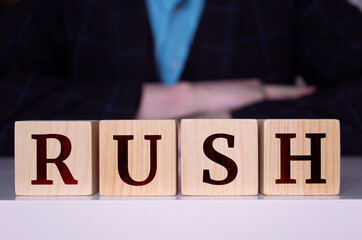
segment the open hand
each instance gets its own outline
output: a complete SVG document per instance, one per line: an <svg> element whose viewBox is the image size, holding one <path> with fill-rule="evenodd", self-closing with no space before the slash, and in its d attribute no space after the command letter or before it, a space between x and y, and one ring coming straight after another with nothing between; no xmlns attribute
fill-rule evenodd
<svg viewBox="0 0 362 240"><path fill-rule="evenodd" d="M271 100L288 100L297 99L312 94L315 90L315 86L304 86L267 84L263 84L259 79L243 79L241 80L230 80L214 82L198 82L196 83L182 82L174 86L167 86L159 84L145 84L143 88L143 92L140 106L136 118L141 119L151 119L178 118L186 116L194 117L198 115L216 115L214 113L218 113L222 112L223 117L230 117L231 110L242 108L262 101Z"/></svg>

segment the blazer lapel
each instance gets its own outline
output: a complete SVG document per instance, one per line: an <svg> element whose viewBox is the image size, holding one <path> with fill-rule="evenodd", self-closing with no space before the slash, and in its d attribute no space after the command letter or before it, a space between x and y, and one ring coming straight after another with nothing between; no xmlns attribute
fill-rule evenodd
<svg viewBox="0 0 362 240"><path fill-rule="evenodd" d="M155 69L154 51L152 35L147 12L146 6L144 1L126 0L112 0L113 6L110 15L111 26L110 32L113 36L110 38L112 42L112 50L114 53L114 63L117 71L117 75L128 80L147 81L145 80L157 81L157 75Z"/></svg>

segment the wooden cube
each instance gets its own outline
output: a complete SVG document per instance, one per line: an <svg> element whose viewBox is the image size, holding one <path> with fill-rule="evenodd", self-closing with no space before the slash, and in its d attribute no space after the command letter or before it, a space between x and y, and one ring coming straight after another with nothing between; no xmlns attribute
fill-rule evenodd
<svg viewBox="0 0 362 240"><path fill-rule="evenodd" d="M98 189L98 121L20 121L15 123L15 191L17 195L93 195Z"/></svg>
<svg viewBox="0 0 362 240"><path fill-rule="evenodd" d="M257 120L224 119L212 120L189 119L181 121L181 191L183 195L258 195L258 145Z"/></svg>
<svg viewBox="0 0 362 240"><path fill-rule="evenodd" d="M338 120L259 120L259 139L260 173L260 192L266 195L335 195L339 194L340 184L340 129Z"/></svg>
<svg viewBox="0 0 362 240"><path fill-rule="evenodd" d="M140 195L175 195L177 186L177 143L176 120L107 120L100 122L100 195L117 195L121 196Z"/></svg>

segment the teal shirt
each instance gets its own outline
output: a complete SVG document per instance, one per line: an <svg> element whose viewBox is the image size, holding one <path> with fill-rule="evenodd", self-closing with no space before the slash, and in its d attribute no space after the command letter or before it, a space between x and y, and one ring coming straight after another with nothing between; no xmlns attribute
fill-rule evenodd
<svg viewBox="0 0 362 240"><path fill-rule="evenodd" d="M155 46L155 57L158 74L162 82L169 85L175 84L179 81L187 59L190 47L198 25L204 6L205 0L145 0L146 2L150 22Z"/></svg>

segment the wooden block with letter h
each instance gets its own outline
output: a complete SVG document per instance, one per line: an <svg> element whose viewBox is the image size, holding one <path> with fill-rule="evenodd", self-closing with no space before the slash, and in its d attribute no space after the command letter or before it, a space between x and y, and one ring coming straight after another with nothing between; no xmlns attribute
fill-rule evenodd
<svg viewBox="0 0 362 240"><path fill-rule="evenodd" d="M15 191L17 195L93 195L98 189L98 121L20 121L15 123Z"/></svg>
<svg viewBox="0 0 362 240"><path fill-rule="evenodd" d="M338 195L340 188L340 133L338 120L259 120L260 182L260 192L266 195Z"/></svg>
<svg viewBox="0 0 362 240"><path fill-rule="evenodd" d="M225 119L204 120L200 119L190 119L181 121L181 191L183 195L258 195L258 149L257 120Z"/></svg>
<svg viewBox="0 0 362 240"><path fill-rule="evenodd" d="M177 187L177 129L175 120L106 120L100 122L100 195L128 196L137 195L175 195Z"/></svg>

